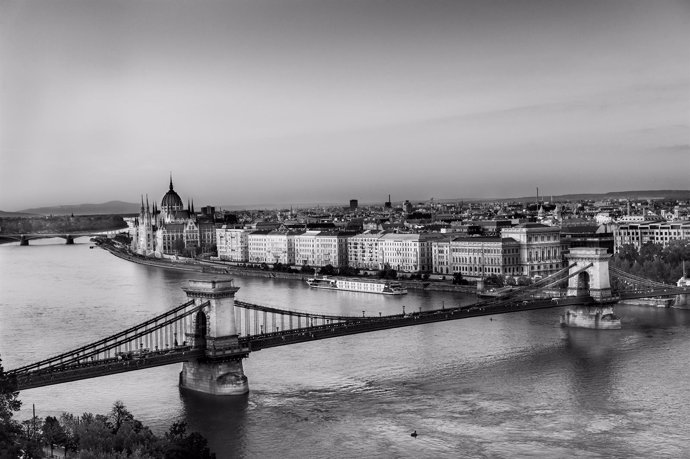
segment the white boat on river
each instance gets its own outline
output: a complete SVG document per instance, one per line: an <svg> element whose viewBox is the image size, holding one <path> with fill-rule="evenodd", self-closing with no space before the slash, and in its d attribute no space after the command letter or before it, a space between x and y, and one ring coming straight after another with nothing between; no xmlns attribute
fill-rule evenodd
<svg viewBox="0 0 690 459"><path fill-rule="evenodd" d="M306 281L310 287L315 288L350 291L381 294L388 295L402 295L407 293L407 291L400 282L385 280L367 280L355 279L333 278L325 277L320 277L308 278Z"/></svg>

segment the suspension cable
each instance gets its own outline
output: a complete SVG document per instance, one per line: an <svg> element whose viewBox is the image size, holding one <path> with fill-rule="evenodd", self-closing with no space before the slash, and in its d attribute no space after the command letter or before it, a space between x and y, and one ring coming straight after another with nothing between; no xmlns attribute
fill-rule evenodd
<svg viewBox="0 0 690 459"><path fill-rule="evenodd" d="M10 373L24 372L31 369L54 363L65 363L70 362L90 356L94 355L113 347L107 347L102 349L97 347L123 337L127 339L117 341L118 343L127 342L137 337L143 336L147 334L151 331L163 327L161 326L155 326L152 328L144 328L170 316L174 315L173 319L169 319L163 323L167 325L176 321L180 318L185 317L209 304L208 302L205 303L181 314L176 314L180 311L195 303L193 300L179 306L156 317L117 333L70 351L59 354L37 362L8 371ZM85 354L75 357L75 356L83 352ZM134 333L134 335L127 337L130 333ZM138 332L141 329L145 330Z"/></svg>

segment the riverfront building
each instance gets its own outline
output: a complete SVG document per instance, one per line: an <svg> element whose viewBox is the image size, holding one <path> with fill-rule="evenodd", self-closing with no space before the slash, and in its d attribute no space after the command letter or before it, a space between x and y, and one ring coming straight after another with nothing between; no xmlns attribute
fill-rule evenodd
<svg viewBox="0 0 690 459"><path fill-rule="evenodd" d="M516 275L531 277L539 276L546 277L565 267L560 236L560 227L543 225L539 223L525 223L509 228L503 228L500 235L504 238L511 238L519 243L518 258L518 267Z"/></svg>
<svg viewBox="0 0 690 459"><path fill-rule="evenodd" d="M232 228L225 225L216 229L216 235L218 255L221 260L237 262L247 262L249 259L249 249L248 238L249 232L242 228Z"/></svg>
<svg viewBox="0 0 690 459"><path fill-rule="evenodd" d="M644 244L649 242L659 244L666 246L672 241L677 240L690 240L690 221L684 221L667 222L661 221L649 221L643 222L625 223L614 225L613 231L614 237L614 249L617 253L624 244L631 244L639 251Z"/></svg>
<svg viewBox="0 0 690 459"><path fill-rule="evenodd" d="M504 276L518 276L523 274L520 263L520 243L512 238L490 237L460 237L450 240L450 260L452 273L461 273L464 278L483 278L491 275Z"/></svg>
<svg viewBox="0 0 690 459"><path fill-rule="evenodd" d="M359 269L372 270L378 270L383 269L384 263L384 257L381 238L386 232L373 230L368 230L347 239L347 248L348 266Z"/></svg>

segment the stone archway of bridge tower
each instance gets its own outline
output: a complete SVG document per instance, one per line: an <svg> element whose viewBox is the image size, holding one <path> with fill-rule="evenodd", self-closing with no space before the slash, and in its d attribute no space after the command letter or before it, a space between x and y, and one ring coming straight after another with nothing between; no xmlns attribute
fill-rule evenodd
<svg viewBox="0 0 690 459"><path fill-rule="evenodd" d="M571 265L574 264L570 269L570 275L580 271L578 274L569 278L568 291L568 296L574 296L588 294L596 300L601 301L605 300L611 297L611 290L609 270L609 261L612 255L604 248L577 247L570 249L570 253L566 255Z"/></svg>
<svg viewBox="0 0 690 459"><path fill-rule="evenodd" d="M194 338L193 346L205 348L206 346L206 338L208 334L208 321L207 316L203 310L198 312L195 316L194 327Z"/></svg>

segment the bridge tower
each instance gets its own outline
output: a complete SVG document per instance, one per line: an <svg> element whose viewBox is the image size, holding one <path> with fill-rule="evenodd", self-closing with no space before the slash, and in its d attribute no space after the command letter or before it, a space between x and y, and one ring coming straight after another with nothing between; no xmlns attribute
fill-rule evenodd
<svg viewBox="0 0 690 459"><path fill-rule="evenodd" d="M612 256L605 248L591 247L575 247L570 249L570 253L565 256L571 263L576 265L570 269L570 273L576 272L584 268L587 268L576 276L569 278L568 292L567 296L590 295L595 301L604 302L612 298L609 271L609 260Z"/></svg>
<svg viewBox="0 0 690 459"><path fill-rule="evenodd" d="M609 271L609 261L612 255L607 253L606 247L572 247L566 257L574 265L570 269L570 274L582 270L578 275L570 277L567 292L567 296L573 297L577 296L586 297L589 302L594 304L578 306L573 309L569 309L563 317L561 321L563 325L571 327L602 329L621 329L620 319L614 314L612 305L618 300L612 296Z"/></svg>
<svg viewBox="0 0 690 459"><path fill-rule="evenodd" d="M184 363L180 376L180 387L213 395L241 395L248 392L248 381L243 371L242 360L247 354L237 353L240 349L235 318L234 295L240 289L234 286L232 279L214 279L212 280L189 280L188 286L183 288L189 298L194 300L197 306L207 301L210 305L196 313L186 333L187 342L196 347L204 347L206 351L204 357Z"/></svg>

